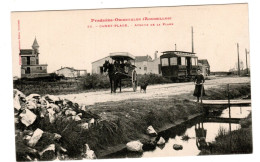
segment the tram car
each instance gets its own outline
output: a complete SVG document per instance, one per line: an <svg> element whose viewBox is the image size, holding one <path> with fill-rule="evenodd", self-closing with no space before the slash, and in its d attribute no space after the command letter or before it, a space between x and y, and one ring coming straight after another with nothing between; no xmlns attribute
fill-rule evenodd
<svg viewBox="0 0 260 162"><path fill-rule="evenodd" d="M191 52L177 51L166 51L160 56L161 72L164 77L165 77L177 82L182 81L192 81L196 74L196 70L198 69L198 57L194 55L196 54Z"/></svg>

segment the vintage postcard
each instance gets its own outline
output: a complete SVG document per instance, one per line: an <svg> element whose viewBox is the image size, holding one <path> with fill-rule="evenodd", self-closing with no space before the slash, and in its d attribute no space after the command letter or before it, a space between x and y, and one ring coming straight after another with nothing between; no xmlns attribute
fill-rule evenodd
<svg viewBox="0 0 260 162"><path fill-rule="evenodd" d="M11 13L13 84L13 93L16 157L16 161L76 160L95 159L162 157L237 154L251 154L253 150L251 108L250 59L248 12L248 3L237 4L159 7L108 9L15 12Z"/></svg>

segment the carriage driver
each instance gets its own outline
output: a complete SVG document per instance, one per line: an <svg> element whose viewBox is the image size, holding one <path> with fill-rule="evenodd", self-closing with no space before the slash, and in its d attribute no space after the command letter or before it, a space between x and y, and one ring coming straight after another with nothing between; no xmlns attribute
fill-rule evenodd
<svg viewBox="0 0 260 162"><path fill-rule="evenodd" d="M127 60L125 64L125 72L128 73L129 71L129 67L130 69L131 64L130 60Z"/></svg>

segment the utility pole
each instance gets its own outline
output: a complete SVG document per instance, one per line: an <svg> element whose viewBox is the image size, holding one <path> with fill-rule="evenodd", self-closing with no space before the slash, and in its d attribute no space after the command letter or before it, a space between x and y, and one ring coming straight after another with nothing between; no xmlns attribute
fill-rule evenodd
<svg viewBox="0 0 260 162"><path fill-rule="evenodd" d="M237 46L238 60L238 76L240 76L240 66L239 53L239 44L237 42Z"/></svg>
<svg viewBox="0 0 260 162"><path fill-rule="evenodd" d="M175 52L177 50L176 43L175 45Z"/></svg>
<svg viewBox="0 0 260 162"><path fill-rule="evenodd" d="M193 39L193 25L191 28L192 40L192 53L194 53L194 45L193 42L194 44Z"/></svg>
<svg viewBox="0 0 260 162"><path fill-rule="evenodd" d="M245 49L246 59L246 64L247 74L249 74L248 66L247 57L247 53L248 55L247 49Z"/></svg>

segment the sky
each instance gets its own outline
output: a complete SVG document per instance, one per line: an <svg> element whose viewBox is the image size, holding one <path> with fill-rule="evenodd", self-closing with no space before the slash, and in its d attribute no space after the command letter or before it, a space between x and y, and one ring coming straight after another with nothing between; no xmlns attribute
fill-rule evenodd
<svg viewBox="0 0 260 162"><path fill-rule="evenodd" d="M160 56L162 51L175 50L175 43L177 50L191 52L191 28L193 25L194 37L194 51L199 59L207 59L211 67L211 71L227 71L235 66L237 59L237 42L239 46L240 59L245 63L245 48L249 49L248 8L248 4L231 4L229 5L215 5L193 6L167 7L139 8L115 9L77 10L55 11L19 12L12 12L11 17L13 76L20 76L19 53L19 41L18 35L20 32L20 45L21 49L30 49L36 36L39 45L40 59L40 64L48 64L48 72L50 73L62 67L73 67L76 69L84 69L91 73L91 62L92 62L107 56L112 52L128 52L136 56L150 55L154 58L154 52L158 51ZM125 21L119 22L114 19L138 18L143 19L144 17L155 18L170 18L170 20L153 20ZM111 19L115 21L111 22L91 22L91 19L99 20L102 19ZM128 27L98 27L101 25L125 25L126 23ZM148 24L149 26L135 26L135 24L143 25ZM20 23L20 30L18 30L18 19ZM169 24L166 27L163 23ZM155 24L155 26L150 26L151 24Z"/></svg>

